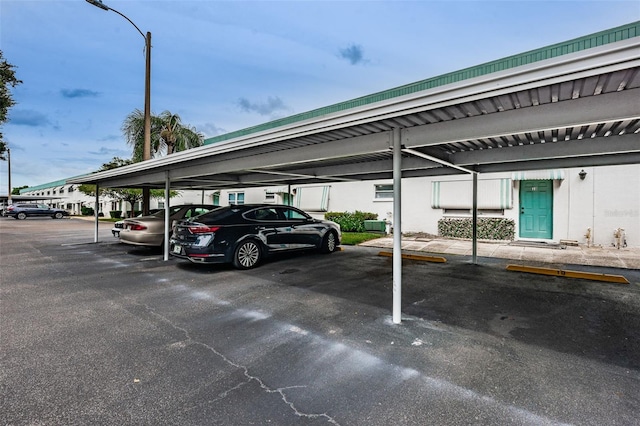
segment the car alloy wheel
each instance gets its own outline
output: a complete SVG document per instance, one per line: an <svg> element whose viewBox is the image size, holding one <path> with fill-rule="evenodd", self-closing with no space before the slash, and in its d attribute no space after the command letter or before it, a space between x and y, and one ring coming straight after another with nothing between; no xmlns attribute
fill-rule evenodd
<svg viewBox="0 0 640 426"><path fill-rule="evenodd" d="M330 253L336 250L336 242L337 242L335 233L331 231L325 235L325 236L322 242L322 244L321 251L325 253Z"/></svg>
<svg viewBox="0 0 640 426"><path fill-rule="evenodd" d="M235 252L233 265L240 269L249 269L255 267L259 263L261 256L261 252L260 248L256 242L252 241L245 241L238 246Z"/></svg>
<svg viewBox="0 0 640 426"><path fill-rule="evenodd" d="M16 217L18 218L16 219L22 220L26 219L27 215L25 214L27 213L22 212L18 213Z"/></svg>

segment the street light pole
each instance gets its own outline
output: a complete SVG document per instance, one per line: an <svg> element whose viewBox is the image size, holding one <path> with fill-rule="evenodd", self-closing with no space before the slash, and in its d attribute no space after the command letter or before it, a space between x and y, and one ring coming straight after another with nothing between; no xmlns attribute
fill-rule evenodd
<svg viewBox="0 0 640 426"><path fill-rule="evenodd" d="M11 165L10 150L11 149L7 148L7 162L8 182L8 194L7 205L11 205L12 203L12 193L11 172Z"/></svg>
<svg viewBox="0 0 640 426"><path fill-rule="evenodd" d="M143 33L133 21L120 12L107 6L100 0L85 0L89 3L97 7L106 11L113 11L124 18L135 27L145 40L146 57L145 78L144 132L143 161L151 159L151 124L150 101L151 59L151 32ZM149 213L149 206L150 192L149 188L143 188L143 214L146 215Z"/></svg>

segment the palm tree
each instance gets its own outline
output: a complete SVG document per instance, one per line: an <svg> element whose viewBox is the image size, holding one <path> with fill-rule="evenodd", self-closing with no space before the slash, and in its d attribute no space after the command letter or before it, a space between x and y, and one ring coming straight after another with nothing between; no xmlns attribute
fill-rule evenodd
<svg viewBox="0 0 640 426"><path fill-rule="evenodd" d="M187 125L182 125L179 115L165 111L159 116L151 115L151 156L156 157L160 156L164 153L169 154L191 148L202 146L204 141L204 135L196 131L194 127ZM137 109L126 117L121 128L125 137L127 144L133 147L133 152L132 156L133 162L140 162L143 158L144 134L144 113Z"/></svg>
<svg viewBox="0 0 640 426"><path fill-rule="evenodd" d="M143 161L144 140L144 113L138 109L136 109L126 117L121 128L128 145L132 146L133 150L132 157L133 162L139 162ZM161 124L160 120L151 114L151 158L156 157L159 153Z"/></svg>
<svg viewBox="0 0 640 426"><path fill-rule="evenodd" d="M198 132L194 127L187 125L182 125L180 116L172 113L168 111L164 111L159 117L163 123L162 129L160 133L160 139L164 146L167 155L177 152L197 147L203 145L204 135Z"/></svg>

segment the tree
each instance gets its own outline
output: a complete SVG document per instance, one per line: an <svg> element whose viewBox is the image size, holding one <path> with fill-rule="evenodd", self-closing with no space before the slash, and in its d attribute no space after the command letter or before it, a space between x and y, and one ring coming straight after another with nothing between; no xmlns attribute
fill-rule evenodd
<svg viewBox="0 0 640 426"><path fill-rule="evenodd" d="M4 124L7 120L8 109L16 104L9 89L9 85L13 88L17 85L22 83L22 81L17 79L15 75L14 66L6 61L3 56L1 49L0 52L0 126ZM5 155L7 150L7 145L3 139L2 133L0 131L0 160L7 160Z"/></svg>
<svg viewBox="0 0 640 426"><path fill-rule="evenodd" d="M160 116L151 115L151 153L152 157L158 157L164 154L169 154L204 145L204 135L198 132L194 127L182 124L180 116L172 113L168 111L164 111ZM143 160L144 135L144 113L137 109L126 117L121 128L128 145L132 146L133 150L132 158L134 162L139 162Z"/></svg>
<svg viewBox="0 0 640 426"><path fill-rule="evenodd" d="M128 115L122 125L121 129L125 137L126 143L133 148L132 157L132 161L135 163L143 161L144 139L144 113L136 108L132 113ZM151 118L151 157L155 157L159 151L160 143L160 133L162 126L160 119L152 115Z"/></svg>
<svg viewBox="0 0 640 426"><path fill-rule="evenodd" d="M194 127L187 125L182 125L180 115L173 114L168 111L164 111L159 117L162 121L162 128L160 134L160 140L163 144L167 155L177 152L201 146L203 145L204 135L198 132Z"/></svg>
<svg viewBox="0 0 640 426"><path fill-rule="evenodd" d="M100 168L98 172L109 170L132 164L134 162L130 159L123 159L119 157L113 157L108 163L104 163Z"/></svg>
<svg viewBox="0 0 640 426"><path fill-rule="evenodd" d="M11 194L14 195L20 195L20 190L23 189L28 188L28 186L27 185L23 185L25 186L15 187L13 188Z"/></svg>

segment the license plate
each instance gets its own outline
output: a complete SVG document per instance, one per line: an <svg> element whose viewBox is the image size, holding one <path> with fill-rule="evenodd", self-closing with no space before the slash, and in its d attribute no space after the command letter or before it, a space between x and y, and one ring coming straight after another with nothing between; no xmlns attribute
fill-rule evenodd
<svg viewBox="0 0 640 426"><path fill-rule="evenodd" d="M175 244L173 248L173 253L177 254L181 254L182 250L182 247L180 246L181 245Z"/></svg>

